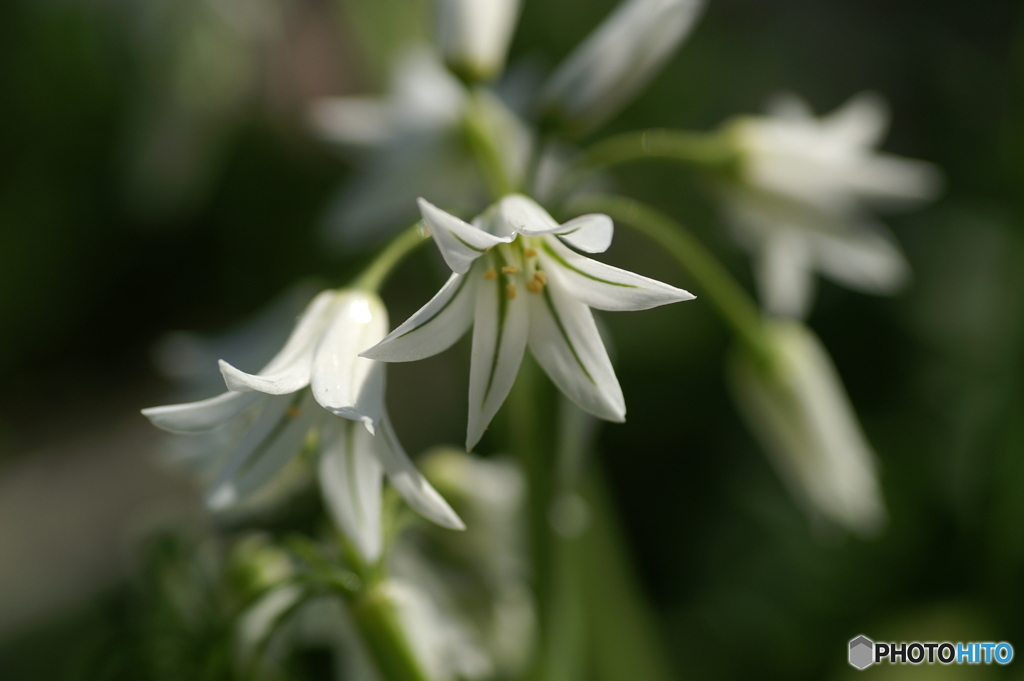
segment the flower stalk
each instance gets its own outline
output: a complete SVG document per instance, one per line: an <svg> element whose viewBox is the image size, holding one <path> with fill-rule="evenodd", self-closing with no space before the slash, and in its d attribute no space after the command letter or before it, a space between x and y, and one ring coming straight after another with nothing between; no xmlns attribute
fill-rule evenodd
<svg viewBox="0 0 1024 681"><path fill-rule="evenodd" d="M516 191L515 184L509 176L503 155L493 135L488 119L482 92L474 91L468 99L465 109L463 127L467 142L475 157L492 199L497 200Z"/></svg>
<svg viewBox="0 0 1024 681"><path fill-rule="evenodd" d="M728 171L735 167L741 159L736 146L727 135L720 132L701 132L655 128L641 131L631 131L604 139L587 149L579 163L594 170L633 161L656 158L673 160L703 168L712 168Z"/></svg>
<svg viewBox="0 0 1024 681"><path fill-rule="evenodd" d="M428 238L430 234L424 227L422 221L418 221L391 241L373 260L352 283L352 288L374 292L378 291L397 265Z"/></svg>
<svg viewBox="0 0 1024 681"><path fill-rule="evenodd" d="M429 677L420 664L405 634L394 603L382 584L378 583L361 590L354 598L350 598L349 603L353 618L383 678L389 681L431 681Z"/></svg>

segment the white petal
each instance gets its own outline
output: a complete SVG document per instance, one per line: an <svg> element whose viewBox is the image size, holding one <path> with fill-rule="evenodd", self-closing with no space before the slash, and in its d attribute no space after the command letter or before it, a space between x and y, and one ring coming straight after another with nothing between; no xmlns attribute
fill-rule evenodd
<svg viewBox="0 0 1024 681"><path fill-rule="evenodd" d="M518 275L499 274L495 279L477 279L476 288L469 394L469 412L467 438L467 450L471 450L479 440L511 389L523 357L528 336L528 311L525 296L529 295ZM492 267L498 271L504 263L495 257ZM510 286L515 286L514 297L510 297Z"/></svg>
<svg viewBox="0 0 1024 681"><path fill-rule="evenodd" d="M884 98L875 92L861 92L851 98L840 107L820 120L821 127L835 142L851 147L875 147L881 143L889 127L890 113L888 105Z"/></svg>
<svg viewBox="0 0 1024 681"><path fill-rule="evenodd" d="M614 231L613 221L609 216L602 214L586 214L573 219L563 224L557 234L563 241L580 250L590 253L601 253L607 250L611 243Z"/></svg>
<svg viewBox="0 0 1024 681"><path fill-rule="evenodd" d="M547 211L530 198L517 194L503 197L499 205L502 218L508 226L508 231L530 236L550 234L558 235L575 247L590 253L603 252L610 246L614 231L613 222L609 216L600 214L590 214L577 217L562 225L558 224Z"/></svg>
<svg viewBox="0 0 1024 681"><path fill-rule="evenodd" d="M498 208L501 218L508 226L508 231L528 235L535 235L553 233L561 227L556 220L543 208L530 198L520 194L512 194L501 198Z"/></svg>
<svg viewBox="0 0 1024 681"><path fill-rule="evenodd" d="M544 270L550 274L557 273L565 289L575 298L593 308L605 310L641 310L675 302L690 300L695 297L686 291L643 276L604 264L578 254L554 239L546 237L539 250L539 260Z"/></svg>
<svg viewBox="0 0 1024 681"><path fill-rule="evenodd" d="M327 290L316 296L310 303L300 317L295 328L282 349L258 374L248 374L221 360L219 364L228 389L241 392L257 391L269 394L280 395L294 392L308 385L314 350L329 319L330 312L337 295L334 290Z"/></svg>
<svg viewBox="0 0 1024 681"><path fill-rule="evenodd" d="M381 421L381 427L374 439L374 450L384 469L390 482L412 508L428 519L444 527L461 530L465 529L465 525L444 499L419 472L409 459L399 441L388 416L385 411Z"/></svg>
<svg viewBox="0 0 1024 681"><path fill-rule="evenodd" d="M670 57L694 24L704 5L703 0L626 0L561 63L545 85L542 99L581 132L592 130L609 119L645 87Z"/></svg>
<svg viewBox="0 0 1024 681"><path fill-rule="evenodd" d="M219 427L240 414L262 397L259 393L251 392L242 393L236 392L227 392L218 396L201 401L143 409L142 413L157 427L176 433L199 433L208 431Z"/></svg>
<svg viewBox="0 0 1024 681"><path fill-rule="evenodd" d="M374 563L381 555L383 540L381 509L383 467L374 452L374 436L353 422L345 419L331 419L321 432L322 445L319 466L319 477L323 498L333 520L367 562Z"/></svg>
<svg viewBox="0 0 1024 681"><path fill-rule="evenodd" d="M851 191L856 191L857 195L877 208L892 209L911 207L936 198L941 191L943 183L942 172L938 167L930 163L882 153L875 153L850 169L844 178Z"/></svg>
<svg viewBox="0 0 1024 681"><path fill-rule="evenodd" d="M437 354L450 347L464 334L472 322L475 288L470 279L483 276L478 267L466 274L452 274L448 281L431 300L379 343L363 352L361 356L387 362L414 361Z"/></svg>
<svg viewBox="0 0 1024 681"><path fill-rule="evenodd" d="M370 97L330 97L314 101L309 111L309 121L315 132L328 141L357 146L378 146L391 139L395 136L394 122L391 117L391 108L386 101Z"/></svg>
<svg viewBox="0 0 1024 681"><path fill-rule="evenodd" d="M311 381L312 392L319 404L336 415L362 421L372 433L382 410L385 384L383 366L373 360L362 357L358 354L380 341L387 332L388 318L384 305L376 295L358 291L347 291L339 294L330 322L315 353Z"/></svg>
<svg viewBox="0 0 1024 681"><path fill-rule="evenodd" d="M559 276L555 275L548 278L548 284L538 294L529 294L530 327L529 344L534 357L561 391L583 409L605 420L620 422L625 420L625 405L624 398L607 353L589 308L564 290Z"/></svg>
<svg viewBox="0 0 1024 681"><path fill-rule="evenodd" d="M772 118L777 118L794 123L809 121L814 119L814 112L803 98L791 92L781 92L772 96L766 107L766 113Z"/></svg>
<svg viewBox="0 0 1024 681"><path fill-rule="evenodd" d="M236 503L271 479L300 449L311 428L323 413L317 405L310 392L306 391L297 396L277 396L266 400L264 409L231 454L207 497L207 505L214 509L224 508Z"/></svg>
<svg viewBox="0 0 1024 681"><path fill-rule="evenodd" d="M434 50L424 45L419 44L407 50L396 60L390 85L392 113L401 128L405 130L435 131L445 128L456 127L463 113L467 94L465 87L443 64Z"/></svg>
<svg viewBox="0 0 1024 681"><path fill-rule="evenodd" d="M813 296L814 286L809 235L793 230L781 230L767 236L762 244L760 256L757 262L756 272L763 305L772 315L784 317L803 318L807 313Z"/></svg>
<svg viewBox="0 0 1024 681"><path fill-rule="evenodd" d="M910 278L910 267L896 242L884 233L875 228L866 227L847 234L814 233L812 241L818 266L823 274L848 287L869 293L890 294L900 290Z"/></svg>
<svg viewBox="0 0 1024 681"><path fill-rule="evenodd" d="M488 249L500 243L510 242L513 237L497 237L454 216L436 207L421 197L418 202L423 218L434 238L445 261L453 271L460 274L467 272L473 262Z"/></svg>

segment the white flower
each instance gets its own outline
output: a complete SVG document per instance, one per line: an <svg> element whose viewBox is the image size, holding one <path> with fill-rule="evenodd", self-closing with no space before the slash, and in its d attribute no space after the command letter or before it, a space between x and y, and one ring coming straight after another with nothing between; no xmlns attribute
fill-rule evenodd
<svg viewBox="0 0 1024 681"><path fill-rule="evenodd" d="M768 452L777 470L795 497L810 511L861 534L869 534L879 529L886 515L877 480L875 456L861 429L837 372L827 352L813 332L798 322L775 320L767 323L764 329L774 355L772 367L764 368L748 355L738 355L731 368L732 385L741 411Z"/></svg>
<svg viewBox="0 0 1024 681"><path fill-rule="evenodd" d="M589 308L635 311L694 297L685 291L587 258L567 247L562 241L590 253L603 252L610 244L614 227L609 216L596 214L581 216L561 225L530 198L513 194L502 199L469 225L420 198L421 213L453 275L431 301L362 356L389 362L418 360L446 350L473 325L467 450L475 445L510 391L527 345L553 382L580 407L603 419L620 422L625 418L624 398Z"/></svg>
<svg viewBox="0 0 1024 681"><path fill-rule="evenodd" d="M826 117L815 118L804 103L792 95L776 101L769 116L739 118L728 128L739 154L739 182L724 187L724 211L736 228L739 241L756 254L758 282L766 308L775 315L802 317L810 304L814 269L851 288L873 293L890 293L899 289L909 276L909 266L894 239L870 215L869 209L915 205L934 197L940 184L937 170L929 164L875 151L888 126L888 110L879 96L863 92Z"/></svg>
<svg viewBox="0 0 1024 681"><path fill-rule="evenodd" d="M543 106L552 111L571 127L582 133L591 131L609 120L641 91L669 59L696 22L704 5L703 0L626 0L582 43L559 66L546 84L541 96Z"/></svg>
<svg viewBox="0 0 1024 681"><path fill-rule="evenodd" d="M519 0L439 0L439 41L449 67L454 71L474 80L487 80L498 74L503 68L509 43L515 28L519 7Z"/></svg>
<svg viewBox="0 0 1024 681"><path fill-rule="evenodd" d="M397 61L389 95L385 98L361 97L341 97L318 100L311 109L312 128L324 139L370 155L360 162L360 173L340 190L328 217L332 238L346 246L365 246L381 240L414 219L413 199L425 193L446 204L474 211L487 204L487 188L481 178L477 159L465 141L465 118L471 107L499 148L506 175L517 183L526 172L532 141L529 131L499 98L484 90L472 98L429 48L413 48ZM473 98L479 105L469 107Z"/></svg>
<svg viewBox="0 0 1024 681"><path fill-rule="evenodd" d="M383 472L413 508L441 526L462 529L461 520L413 466L399 444L384 408L384 367L357 354L383 338L388 324L384 305L373 293L329 290L319 294L309 303L281 351L257 374L247 374L221 360L220 365L229 392L198 402L145 409L143 413L157 426L176 433L198 433L215 429L253 409L257 415L222 467L206 500L212 508L229 507L267 482L300 450L312 432L319 434L321 488L332 517L368 561L378 558L381 550L380 491Z"/></svg>

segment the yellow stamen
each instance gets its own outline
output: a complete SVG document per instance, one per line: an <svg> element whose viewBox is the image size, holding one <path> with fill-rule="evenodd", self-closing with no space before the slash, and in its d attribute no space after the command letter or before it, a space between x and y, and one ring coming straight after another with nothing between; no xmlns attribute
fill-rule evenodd
<svg viewBox="0 0 1024 681"><path fill-rule="evenodd" d="M513 284L508 284L506 287L509 300L515 299L516 295L516 286Z"/></svg>
<svg viewBox="0 0 1024 681"><path fill-rule="evenodd" d="M530 280L526 283L526 288L529 292L534 294L539 293L543 290L544 284L535 278Z"/></svg>
<svg viewBox="0 0 1024 681"><path fill-rule="evenodd" d="M285 414L287 418L292 419L296 418L300 415L300 411L296 406L291 406L286 410Z"/></svg>
<svg viewBox="0 0 1024 681"><path fill-rule="evenodd" d="M518 268L514 265L508 265L501 268L501 272L504 274L514 274L518 272Z"/></svg>
<svg viewBox="0 0 1024 681"><path fill-rule="evenodd" d="M492 280L497 278L497 272L492 267L484 272L483 277L488 280Z"/></svg>
<svg viewBox="0 0 1024 681"><path fill-rule="evenodd" d="M547 279L546 274L542 271L538 270L534 275L534 279L538 281L543 285L547 285Z"/></svg>
<svg viewBox="0 0 1024 681"><path fill-rule="evenodd" d="M529 248L529 247L524 249L524 255L529 258L530 257L535 257L539 254L538 253L534 248Z"/></svg>

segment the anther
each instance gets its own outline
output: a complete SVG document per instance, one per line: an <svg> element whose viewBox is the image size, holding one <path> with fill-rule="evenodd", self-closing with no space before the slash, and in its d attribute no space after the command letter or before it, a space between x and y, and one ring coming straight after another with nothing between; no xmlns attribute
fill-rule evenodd
<svg viewBox="0 0 1024 681"><path fill-rule="evenodd" d="M518 272L518 268L514 265L508 265L501 268L501 272L504 274L514 274Z"/></svg>
<svg viewBox="0 0 1024 681"><path fill-rule="evenodd" d="M486 270L483 275L484 279L491 280L496 279L498 275L495 269L491 268Z"/></svg>
<svg viewBox="0 0 1024 681"><path fill-rule="evenodd" d="M539 293L543 290L544 285L540 281L536 279L530 279L526 284L526 288L529 292L534 294Z"/></svg>
<svg viewBox="0 0 1024 681"><path fill-rule="evenodd" d="M294 406L290 406L285 412L286 417L290 419L296 419L300 414L300 410Z"/></svg>
<svg viewBox="0 0 1024 681"><path fill-rule="evenodd" d="M533 248L528 247L523 250L525 256L529 258L530 257L536 257L539 253Z"/></svg>
<svg viewBox="0 0 1024 681"><path fill-rule="evenodd" d="M534 273L534 278L538 281L543 285L547 285L547 278L545 272L539 270Z"/></svg>
<svg viewBox="0 0 1024 681"><path fill-rule="evenodd" d="M509 300L515 299L516 295L516 286L513 284L508 284L506 287Z"/></svg>

